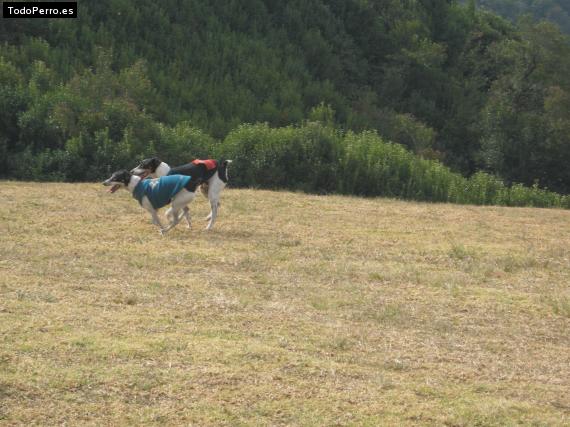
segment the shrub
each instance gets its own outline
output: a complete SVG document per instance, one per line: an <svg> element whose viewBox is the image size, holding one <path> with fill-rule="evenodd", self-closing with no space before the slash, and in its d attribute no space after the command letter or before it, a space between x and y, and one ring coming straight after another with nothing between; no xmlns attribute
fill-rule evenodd
<svg viewBox="0 0 570 427"><path fill-rule="evenodd" d="M188 162L195 158L207 158L211 156L215 146L215 140L206 133L187 122L182 122L174 127L170 127L163 125L159 125L159 137L156 143L147 148L144 154L146 156L156 155L163 160L172 165L176 165Z"/></svg>
<svg viewBox="0 0 570 427"><path fill-rule="evenodd" d="M266 124L243 124L230 134L215 149L222 157L234 159L240 167L234 168L233 183L238 186L257 186L265 188L277 188L300 189L311 192L334 192L367 196L384 196L425 201L486 205L491 204L514 206L570 207L570 198L534 186L530 189L517 183L508 188L499 178L481 171L467 179L437 161L418 157L398 144L386 142L374 131L366 131L359 133L340 131L320 121L282 128L271 128Z"/></svg>

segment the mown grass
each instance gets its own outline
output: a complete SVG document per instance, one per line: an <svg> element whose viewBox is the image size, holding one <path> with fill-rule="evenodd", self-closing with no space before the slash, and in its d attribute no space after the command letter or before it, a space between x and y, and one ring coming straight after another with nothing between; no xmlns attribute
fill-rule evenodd
<svg viewBox="0 0 570 427"><path fill-rule="evenodd" d="M462 206L249 190L225 190L219 220L212 232L203 231L207 205L202 197L192 206L195 229L180 227L161 239L148 217L126 193L111 195L95 184L38 184L4 182L0 184L0 270L0 424L139 425L451 425L566 425L570 424L570 212L561 210Z"/></svg>

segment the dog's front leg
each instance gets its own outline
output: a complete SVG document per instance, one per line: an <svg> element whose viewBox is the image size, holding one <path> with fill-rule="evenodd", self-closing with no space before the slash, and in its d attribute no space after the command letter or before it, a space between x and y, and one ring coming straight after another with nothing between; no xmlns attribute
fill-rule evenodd
<svg viewBox="0 0 570 427"><path fill-rule="evenodd" d="M178 220L180 221L183 217L185 218L187 222L188 228L191 228L191 217L189 209L187 206L184 206L180 212Z"/></svg>
<svg viewBox="0 0 570 427"><path fill-rule="evenodd" d="M220 193L223 189L225 187L225 183L215 174L209 183L208 198L210 202L211 211L207 218L209 222L206 228L208 230L212 229L216 220L217 215L220 204L219 200L220 198Z"/></svg>
<svg viewBox="0 0 570 427"><path fill-rule="evenodd" d="M170 220L170 223L166 230L167 231L176 226L182 218L185 217L187 221L189 229L191 226L191 219L189 211L187 204L191 202L195 196L195 192L191 192L184 189L179 192L172 201L171 209L170 207L166 214L168 219Z"/></svg>
<svg viewBox="0 0 570 427"><path fill-rule="evenodd" d="M207 230L211 230L213 226L217 216L217 213L219 205L219 201L217 200L210 200L211 210L211 212L209 216L209 222L206 228Z"/></svg>
<svg viewBox="0 0 570 427"><path fill-rule="evenodd" d="M149 200L145 196L143 199L142 204L143 208L147 210L151 215L153 224L159 227L161 235L164 235L165 231L164 232L165 229L160 220L157 212L152 205Z"/></svg>
<svg viewBox="0 0 570 427"><path fill-rule="evenodd" d="M164 235L167 230L164 227L160 221L160 220L156 211L156 210L151 211L152 219L153 224L159 227L159 231L161 235Z"/></svg>
<svg viewBox="0 0 570 427"><path fill-rule="evenodd" d="M181 213L177 210L174 209L174 207L172 207L168 209L166 213L166 217L169 219L169 223L167 227L162 230L163 234L167 232L177 225L182 217L184 213Z"/></svg>

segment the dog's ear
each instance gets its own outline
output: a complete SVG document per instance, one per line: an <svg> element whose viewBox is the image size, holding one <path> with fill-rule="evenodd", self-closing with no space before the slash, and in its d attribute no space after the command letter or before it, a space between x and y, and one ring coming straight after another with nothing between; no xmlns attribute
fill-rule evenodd
<svg viewBox="0 0 570 427"><path fill-rule="evenodd" d="M156 170L160 165L162 163L160 159L156 157L153 157L150 164L152 172L155 172Z"/></svg>
<svg viewBox="0 0 570 427"><path fill-rule="evenodd" d="M117 171L117 176L116 181L124 183L127 187L130 182L131 176L132 176L130 172L126 170L122 170L118 172Z"/></svg>
<svg viewBox="0 0 570 427"><path fill-rule="evenodd" d="M219 164L220 164L219 170L218 168L220 180L221 178L223 182L227 183L229 179L228 170L228 165L233 161L231 160L220 160Z"/></svg>

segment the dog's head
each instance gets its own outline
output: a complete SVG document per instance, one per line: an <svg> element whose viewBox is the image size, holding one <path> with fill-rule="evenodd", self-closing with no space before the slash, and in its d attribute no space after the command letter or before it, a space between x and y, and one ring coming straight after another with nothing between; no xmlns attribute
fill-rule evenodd
<svg viewBox="0 0 570 427"><path fill-rule="evenodd" d="M227 183L229 179L228 170L229 164L231 164L233 160L220 160L219 163L218 174L220 178L223 182Z"/></svg>
<svg viewBox="0 0 570 427"><path fill-rule="evenodd" d="M148 158L141 161L139 165L131 170L131 174L139 176L144 179L147 175L154 174L156 170L160 165L162 163L161 160L156 157L151 157L153 158Z"/></svg>
<svg viewBox="0 0 570 427"><path fill-rule="evenodd" d="M132 176L130 172L126 170L121 170L113 173L112 176L103 182L103 185L112 187L109 190L110 193L114 193L116 191L120 188L126 188L129 184Z"/></svg>

